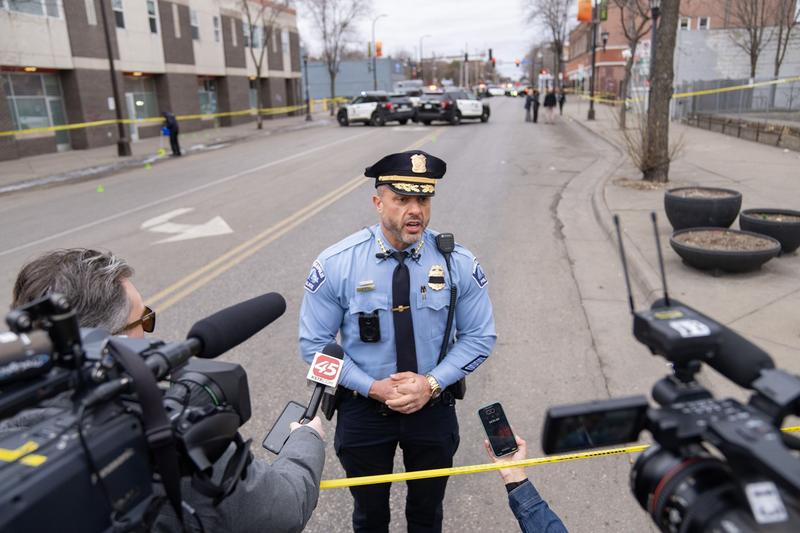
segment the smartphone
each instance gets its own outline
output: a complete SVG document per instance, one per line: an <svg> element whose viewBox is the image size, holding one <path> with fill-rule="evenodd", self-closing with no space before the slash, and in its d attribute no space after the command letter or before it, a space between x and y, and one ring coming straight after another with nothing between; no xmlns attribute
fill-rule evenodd
<svg viewBox="0 0 800 533"><path fill-rule="evenodd" d="M290 433L290 426L291 422L299 422L305 413L306 407L294 401L288 402L280 416L264 439L262 446L269 451L279 454L286 441L287 441Z"/></svg>
<svg viewBox="0 0 800 533"><path fill-rule="evenodd" d="M493 452L496 457L500 457L512 454L518 450L514 434L505 414L501 404L499 402L485 406L478 410L478 415L483 425Z"/></svg>

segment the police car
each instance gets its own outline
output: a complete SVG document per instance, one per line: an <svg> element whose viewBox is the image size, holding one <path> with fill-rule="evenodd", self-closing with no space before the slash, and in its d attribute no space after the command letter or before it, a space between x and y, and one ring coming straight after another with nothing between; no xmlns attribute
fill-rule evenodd
<svg viewBox="0 0 800 533"><path fill-rule="evenodd" d="M388 120L392 120L391 113L393 106L387 93L382 91L365 91L348 103L341 107L337 113L337 120L340 126L347 126L353 123L359 122L375 126L383 126Z"/></svg>
<svg viewBox="0 0 800 533"><path fill-rule="evenodd" d="M487 122L490 115L490 109L488 103L483 102L471 93L461 88L449 87L440 92L427 92L423 94L417 112L417 120L426 125L430 125L432 121L446 121L453 125L459 125L462 119L478 119L482 122Z"/></svg>

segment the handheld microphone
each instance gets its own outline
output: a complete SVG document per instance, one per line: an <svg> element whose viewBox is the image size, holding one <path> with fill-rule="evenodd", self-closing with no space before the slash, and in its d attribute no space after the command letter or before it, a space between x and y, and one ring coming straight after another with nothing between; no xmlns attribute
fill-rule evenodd
<svg viewBox="0 0 800 533"><path fill-rule="evenodd" d="M316 383L311 399L300 422L310 421L315 417L326 388L330 388L333 392L337 385L342 370L344 354L343 349L337 343L328 343L321 352L316 353L309 369L307 379Z"/></svg>
<svg viewBox="0 0 800 533"><path fill-rule="evenodd" d="M145 362L159 379L175 368L181 365L192 356L210 359L220 355L244 342L270 324L284 313L286 306L284 298L279 293L268 293L223 309L195 323L189 331L186 341L168 344L149 357Z"/></svg>

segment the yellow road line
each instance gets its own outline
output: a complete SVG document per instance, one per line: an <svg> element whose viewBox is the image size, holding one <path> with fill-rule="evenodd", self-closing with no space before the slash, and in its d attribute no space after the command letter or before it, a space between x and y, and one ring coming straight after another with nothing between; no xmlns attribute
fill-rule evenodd
<svg viewBox="0 0 800 533"><path fill-rule="evenodd" d="M538 465L555 463L642 452L647 449L650 445L636 445L626 447L582 452L498 463L493 463L398 473L327 480L321 480L320 489L330 489L395 482L478 473L509 468L538 466ZM800 426L781 428L785 432L795 432L800 431Z"/></svg>
<svg viewBox="0 0 800 533"><path fill-rule="evenodd" d="M145 300L160 313L171 307L192 293L210 282L323 210L360 186L370 183L363 176L359 175L308 205L237 246L181 279ZM412 150L438 137L440 131L436 130L400 151Z"/></svg>

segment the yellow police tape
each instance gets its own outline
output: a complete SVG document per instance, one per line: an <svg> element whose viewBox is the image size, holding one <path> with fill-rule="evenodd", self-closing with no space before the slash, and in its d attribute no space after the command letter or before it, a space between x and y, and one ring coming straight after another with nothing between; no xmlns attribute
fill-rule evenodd
<svg viewBox="0 0 800 533"><path fill-rule="evenodd" d="M647 449L650 445L637 445L620 448L615 448L567 454L513 461L446 468L388 474L328 480L321 480L320 489L330 489L395 482L478 473L509 468L537 466L538 465L586 459L641 452ZM781 428L785 432L800 432L800 426Z"/></svg>
<svg viewBox="0 0 800 533"><path fill-rule="evenodd" d="M677 99L736 91L752 89L759 87L795 82L800 80L800 75L781 79L734 86L717 88L678 93L673 93L672 98ZM601 103L607 103L613 105L621 105L623 101L617 98L608 98L601 96L592 97L581 94L581 98ZM631 103L642 101L642 98L628 98L623 102Z"/></svg>
<svg viewBox="0 0 800 533"><path fill-rule="evenodd" d="M39 133L63 131L118 124L155 124L163 122L163 117L150 117L139 119L110 119L88 122L6 131L0 131L0 137L4 136L23 135ZM208 120L216 118L248 115L256 116L256 108L250 108L244 110L206 114L179 115L175 117L180 121L199 120ZM305 104L298 105L262 108L258 110L261 115L273 115L293 112L306 108ZM324 105L330 102L336 103L346 100L341 98L312 100L310 105L320 104Z"/></svg>

